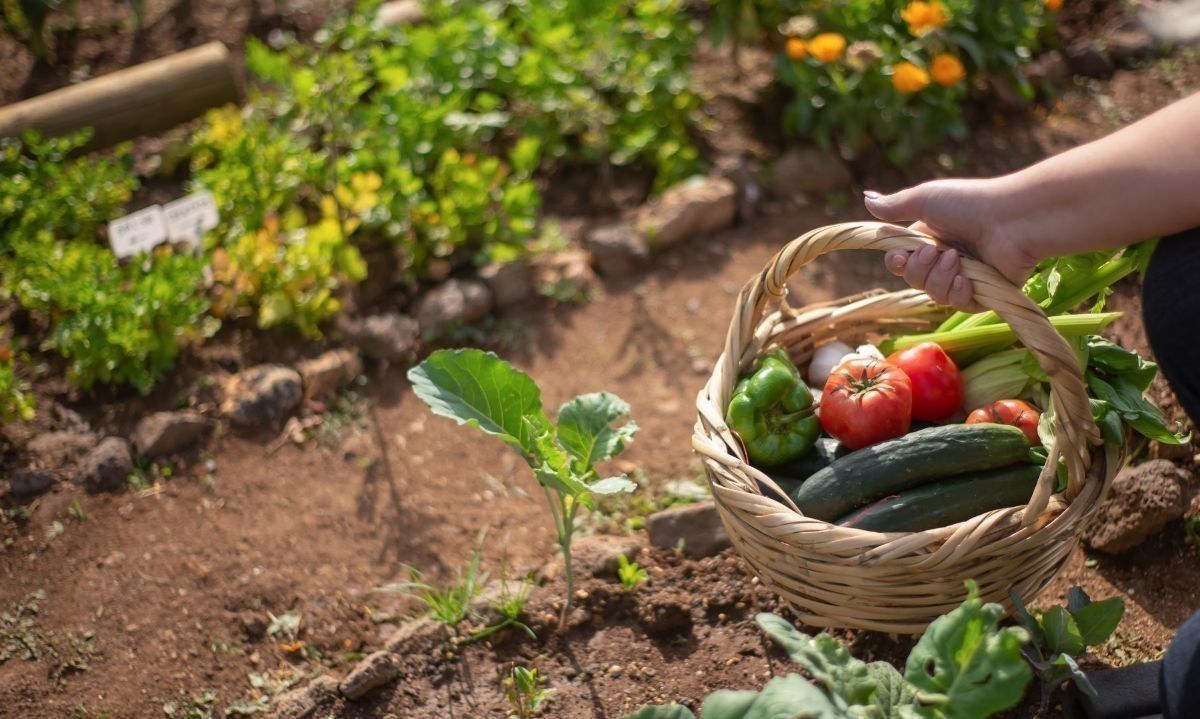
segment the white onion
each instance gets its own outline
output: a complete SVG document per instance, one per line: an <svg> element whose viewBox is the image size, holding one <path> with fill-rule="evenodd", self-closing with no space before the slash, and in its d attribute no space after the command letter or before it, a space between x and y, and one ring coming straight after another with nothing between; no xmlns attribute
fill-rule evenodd
<svg viewBox="0 0 1200 719"><path fill-rule="evenodd" d="M832 341L817 348L814 353L808 369L808 379L811 386L819 391L824 387L830 373L842 360L846 356L854 352L853 348L846 344L839 341Z"/></svg>

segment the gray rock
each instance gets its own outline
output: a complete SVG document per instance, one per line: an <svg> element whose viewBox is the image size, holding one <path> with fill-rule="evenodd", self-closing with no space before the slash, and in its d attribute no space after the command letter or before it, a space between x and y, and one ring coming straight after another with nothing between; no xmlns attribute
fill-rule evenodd
<svg viewBox="0 0 1200 719"><path fill-rule="evenodd" d="M645 266L645 261L649 253L649 247L644 236L636 229L631 221L624 220L599 227L588 233L585 240L585 247L591 254L593 263L600 273L607 276L625 275L630 274Z"/></svg>
<svg viewBox="0 0 1200 719"><path fill-rule="evenodd" d="M25 449L34 467L54 471L61 471L74 466L77 460L95 445L98 439L93 433L73 430L67 431L46 432L35 437L27 443Z"/></svg>
<svg viewBox="0 0 1200 719"><path fill-rule="evenodd" d="M344 385L352 381L362 373L363 367L357 351L343 348L326 352L320 356L297 363L296 368L301 377L304 389L304 397L308 399L319 399L333 394Z"/></svg>
<svg viewBox="0 0 1200 719"><path fill-rule="evenodd" d="M1113 63L1119 66L1126 65L1135 60L1153 55L1160 51L1160 44L1142 27L1134 23L1108 32L1103 38L1103 42Z"/></svg>
<svg viewBox="0 0 1200 719"><path fill-rule="evenodd" d="M1066 49L1066 57L1071 70L1076 74L1084 77L1096 79L1108 79L1114 72L1115 68L1111 59L1108 54L1093 42L1083 42Z"/></svg>
<svg viewBox="0 0 1200 719"><path fill-rule="evenodd" d="M1056 91L1064 89L1071 80L1072 72L1065 55L1057 50L1052 50L1041 54L1026 66L1024 71L1028 80L1036 87Z"/></svg>
<svg viewBox="0 0 1200 719"><path fill-rule="evenodd" d="M734 183L723 177L707 177L697 176L669 188L656 200L642 207L638 212L637 227L645 236L650 248L657 249L672 246L692 236L718 231L731 225L736 218L738 189Z"/></svg>
<svg viewBox="0 0 1200 719"><path fill-rule="evenodd" d="M14 497L27 498L33 497L46 493L54 484L54 474L45 469L29 468L23 468L14 472L10 479L10 492Z"/></svg>
<svg viewBox="0 0 1200 719"><path fill-rule="evenodd" d="M731 544L714 503L707 501L656 512L648 517L646 525L652 546L671 549L682 543L684 554L693 557L703 557L715 555Z"/></svg>
<svg viewBox="0 0 1200 719"><path fill-rule="evenodd" d="M133 463L128 441L122 438L116 437L106 437L79 461L76 477L78 482L89 492L117 491L125 487L127 479L133 470Z"/></svg>
<svg viewBox="0 0 1200 719"><path fill-rule="evenodd" d="M715 165L717 170L721 175L735 184L737 188L737 211L738 219L742 222L752 221L758 214L758 205L762 201L764 192L758 177L759 169L750 159L739 155L725 155L717 158Z"/></svg>
<svg viewBox="0 0 1200 719"><path fill-rule="evenodd" d="M523 257L512 261L501 263L492 263L480 269L478 275L479 279L485 283L491 291L496 306L503 309L520 303L534 295L534 276L529 261Z"/></svg>
<svg viewBox="0 0 1200 719"><path fill-rule="evenodd" d="M619 557L624 556L629 559L634 559L643 547L641 538L637 536L593 535L575 540L572 545L573 568L577 575L586 576L616 578L619 566ZM557 555L539 571L539 580L550 581L561 575L564 567L561 556Z"/></svg>
<svg viewBox="0 0 1200 719"><path fill-rule="evenodd" d="M362 354L373 359L393 362L408 360L415 355L419 333L419 328L416 320L406 315L394 312L370 316L360 320L342 322L339 327L348 341L356 345Z"/></svg>
<svg viewBox="0 0 1200 719"><path fill-rule="evenodd" d="M198 413L191 411L178 411L176 412L159 412L144 417L138 422L131 439L138 454L145 457L156 457L181 451L195 442L206 431L212 426L212 422Z"/></svg>
<svg viewBox="0 0 1200 719"><path fill-rule="evenodd" d="M849 187L852 182L852 176L846 163L837 155L809 145L800 145L787 150L776 160L770 171L769 188L776 196L789 197L802 193L820 194Z"/></svg>
<svg viewBox="0 0 1200 719"><path fill-rule="evenodd" d="M1095 550L1111 554L1119 554L1137 545L1158 532L1169 522L1183 516L1185 509L1185 487L1188 480L1187 474L1167 460L1152 460L1123 470L1114 479L1110 493L1084 531L1084 539Z"/></svg>
<svg viewBox="0 0 1200 719"><path fill-rule="evenodd" d="M535 275L539 293L557 300L576 301L584 301L593 297L599 287L599 280L591 266L592 258L590 253L585 250L571 249L540 256L537 260Z"/></svg>
<svg viewBox="0 0 1200 719"><path fill-rule="evenodd" d="M477 280L451 279L429 292L421 302L416 316L423 336L438 336L445 330L456 324L468 324L481 320L490 313L493 303L492 294L487 285Z"/></svg>
<svg viewBox="0 0 1200 719"><path fill-rule="evenodd" d="M400 669L392 654L386 651L378 651L365 657L341 682L338 688L340 693L349 700L354 701L366 696L369 692L390 682L398 676Z"/></svg>
<svg viewBox="0 0 1200 719"><path fill-rule="evenodd" d="M220 413L235 424L248 427L267 425L278 421L300 404L303 394L303 384L298 372L286 366L274 364L264 364L243 371L229 378L224 386Z"/></svg>
<svg viewBox="0 0 1200 719"><path fill-rule="evenodd" d="M322 675L312 680L306 685L294 688L278 696L272 701L268 716L272 719L310 719L320 706L336 702L338 691L338 682L330 676Z"/></svg>

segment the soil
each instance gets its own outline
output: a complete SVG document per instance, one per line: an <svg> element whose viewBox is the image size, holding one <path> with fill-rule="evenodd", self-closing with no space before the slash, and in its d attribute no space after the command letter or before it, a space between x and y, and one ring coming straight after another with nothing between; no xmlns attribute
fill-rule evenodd
<svg viewBox="0 0 1200 719"><path fill-rule="evenodd" d="M376 588L407 579L410 565L434 583L448 581L468 559L484 527L483 564L494 574L523 575L553 555L553 531L534 478L507 448L430 414L410 390L402 368L375 366L366 385L344 396L317 440L273 449L274 431L223 434L172 463L171 478L148 468L148 488L117 495L87 495L65 484L0 524L0 717L183 717L193 707L222 716L227 707L323 673L342 675L364 654L377 650L415 608L409 599ZM357 703L332 707L337 717L506 716L499 675L515 662L538 667L556 691L548 716L615 717L645 702L677 701L695 707L709 690L757 687L790 666L752 624L755 611L787 611L750 578L733 552L702 560L683 560L670 551L646 551L639 558L652 580L628 597L615 582L588 578L569 632L558 637L550 628L559 583L537 589L527 611L536 642L512 633L462 649L455 657L436 652L405 659L407 678ZM865 217L853 199L836 193L820 203L774 200L760 219L663 253L645 273L605 280L601 294L585 305L549 305L540 299L509 311L485 329L486 342L539 381L549 408L585 391L607 389L629 400L641 431L619 468L640 477L648 495L659 498L670 481L703 481L699 463L690 450L694 396L721 348L735 294L783 243L811 227ZM967 141L949 144L901 173L864 163L855 168L857 185L886 190L933 176L999 173L1095 138L1200 87L1200 60L1182 53L1121 72L1107 82L1080 81L1048 110L986 118ZM1178 522L1121 558L1077 552L1037 604L1062 603L1068 586L1080 584L1094 597L1124 596L1127 616L1111 641L1088 656L1086 666L1116 666L1159 657L1178 626L1200 606L1200 557ZM299 21L293 10L266 21L240 3L178 3L215 18L186 32L169 17L167 4L149 0L143 45L81 37L72 52L95 73L167 51L184 36L199 42L214 33L263 32L277 22L311 31L315 5ZM256 361L314 354L318 346L231 335L188 363L168 388L135 403L126 395L62 397L95 424L127 431L143 408L182 393L206 397L193 380ZM796 304L825 300L877 286L899 288L873 254L844 253L819 260L792 284ZM10 66L11 40L0 39L0 62L17 69L2 79L0 101L62 84L61 72ZM839 632L861 659L903 660L911 641L868 632ZM1122 344L1146 352L1135 282L1120 286L1112 304L1130 312L1112 330ZM757 127L728 81L713 83L709 114L728 127ZM724 149L770 155L770 132L725 139ZM685 621L649 632L639 616L654 605ZM122 4L79 2L85 18L119 17ZM585 532L622 526L619 517L587 519ZM700 77L731 77L727 71L710 67ZM1168 389L1155 394L1175 414ZM1032 716L1029 702L1010 716ZM299 615L294 638L286 620Z"/></svg>

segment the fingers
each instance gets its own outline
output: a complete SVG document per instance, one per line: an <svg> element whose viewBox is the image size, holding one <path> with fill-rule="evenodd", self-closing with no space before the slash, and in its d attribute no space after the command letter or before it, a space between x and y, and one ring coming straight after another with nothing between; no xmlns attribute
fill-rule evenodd
<svg viewBox="0 0 1200 719"><path fill-rule="evenodd" d="M864 203L868 210L878 219L889 222L910 221L922 216L926 193L925 185L919 185L890 195L886 195L870 190L864 192Z"/></svg>
<svg viewBox="0 0 1200 719"><path fill-rule="evenodd" d="M885 265L892 274L903 277L910 286L926 292L932 300L940 304L972 311L977 308L973 300L973 287L970 281L963 273L961 258L955 249L940 250L930 244L912 252L899 249L889 250L885 256Z"/></svg>

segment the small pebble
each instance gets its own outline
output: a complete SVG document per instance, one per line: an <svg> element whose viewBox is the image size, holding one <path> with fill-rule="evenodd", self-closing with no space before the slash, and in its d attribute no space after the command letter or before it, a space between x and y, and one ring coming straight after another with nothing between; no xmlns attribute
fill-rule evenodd
<svg viewBox="0 0 1200 719"><path fill-rule="evenodd" d="M205 471L210 474L215 474L217 467L215 460L210 458L204 462Z"/></svg>
<svg viewBox="0 0 1200 719"><path fill-rule="evenodd" d="M623 668L620 664L615 664L608 667L607 674L614 677L618 676L623 672Z"/></svg>

